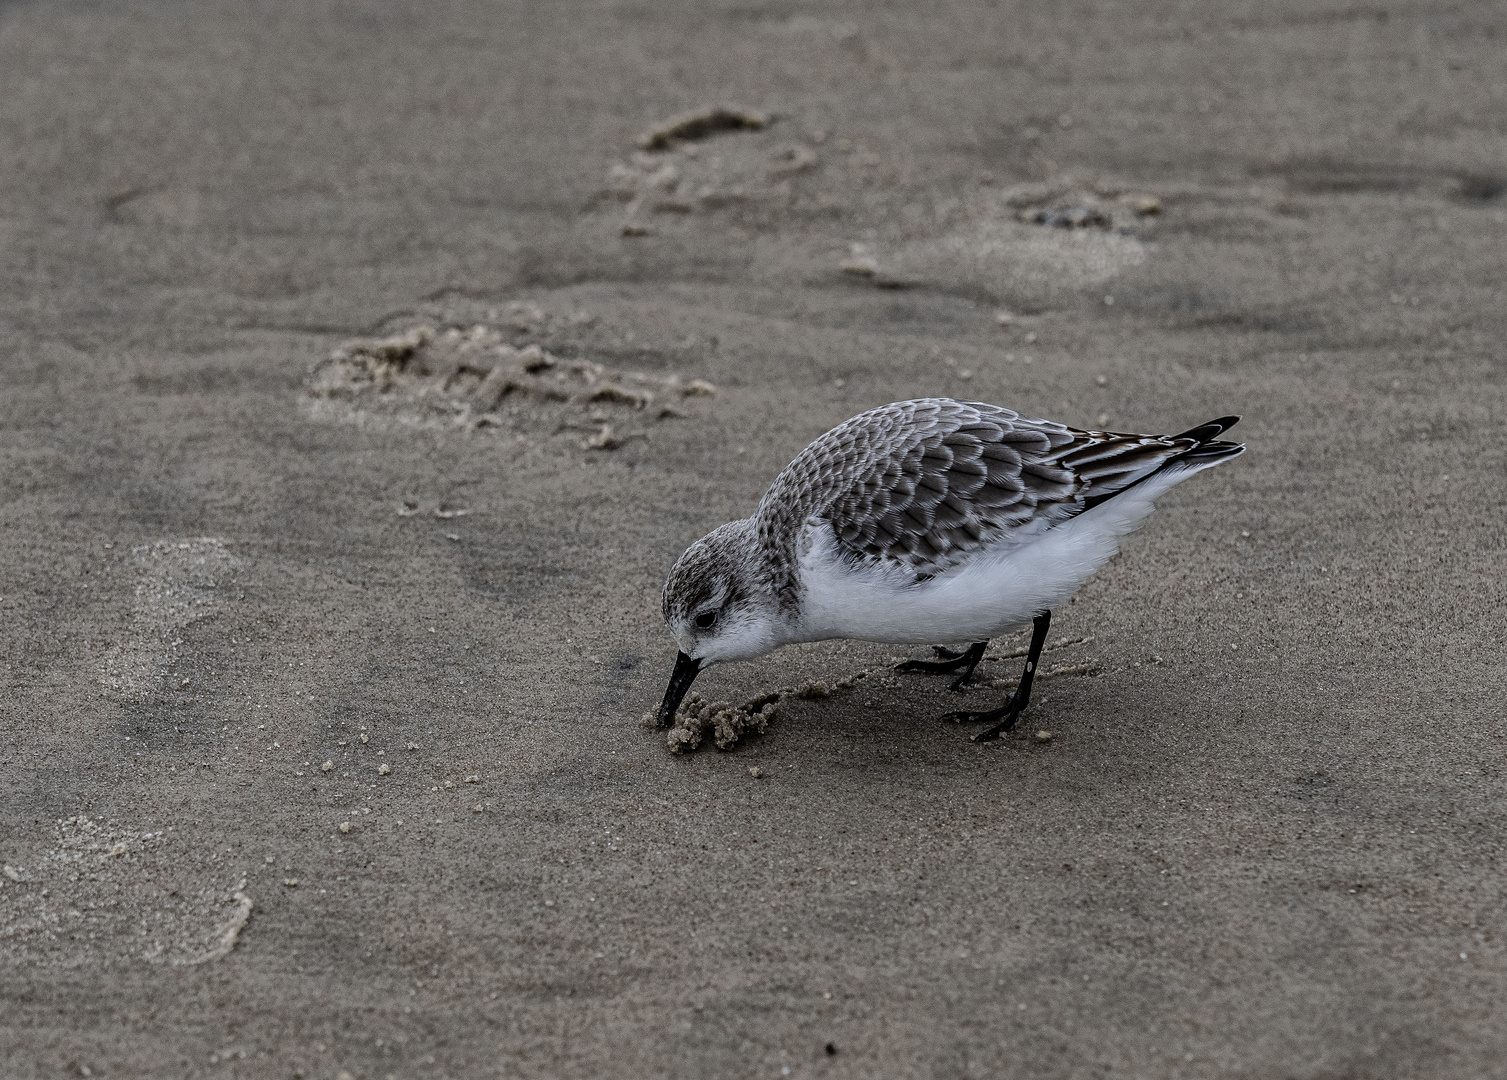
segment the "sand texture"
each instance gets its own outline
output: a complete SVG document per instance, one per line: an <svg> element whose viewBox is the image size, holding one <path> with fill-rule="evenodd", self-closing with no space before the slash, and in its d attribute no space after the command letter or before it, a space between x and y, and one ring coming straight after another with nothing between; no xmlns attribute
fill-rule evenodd
<svg viewBox="0 0 1507 1080"><path fill-rule="evenodd" d="M1507 571L1507 11L1501 3L909 4L68 3L0 3L0 1044L0 1077L10 1078L1102 1077L1507 1078ZM995 706L1019 679L1023 637L993 642L971 690L893 667L926 651L833 641L703 673L676 727L647 731L676 654L658 614L663 576L690 540L751 510L772 478L810 439L866 407L925 394L978 398L1080 426L1169 433L1233 412L1249 453L1180 487L1054 621L1033 704L1011 737L976 745L942 713Z"/></svg>

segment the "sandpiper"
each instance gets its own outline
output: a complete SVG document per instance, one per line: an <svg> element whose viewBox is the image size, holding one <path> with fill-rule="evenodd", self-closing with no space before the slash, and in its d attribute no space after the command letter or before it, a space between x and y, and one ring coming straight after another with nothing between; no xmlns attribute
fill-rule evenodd
<svg viewBox="0 0 1507 1080"><path fill-rule="evenodd" d="M989 740L1011 729L1027 704L1053 608L1067 599L1118 549L1118 540L1151 512L1156 498L1191 475L1241 454L1245 446L1218 438L1240 418L1228 415L1170 437L1081 430L986 403L927 398L889 404L858 415L814 440L777 476L752 516L723 525L690 546L675 564L662 591L662 615L680 649L656 724L668 725L699 671L713 663L753 659L787 644L842 638L901 644L972 641L961 653L934 646L940 661L903 663L899 669L935 673L960 671L952 689L966 685L992 637L1030 625L1033 631L1022 678L1012 696L997 710L950 712L944 718L989 724L973 740Z"/></svg>

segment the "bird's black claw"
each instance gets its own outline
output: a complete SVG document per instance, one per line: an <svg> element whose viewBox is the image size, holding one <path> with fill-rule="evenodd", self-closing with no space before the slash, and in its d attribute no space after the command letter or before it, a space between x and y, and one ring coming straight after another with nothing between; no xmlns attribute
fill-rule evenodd
<svg viewBox="0 0 1507 1080"><path fill-rule="evenodd" d="M986 712L970 711L957 711L944 714L938 719L951 721L955 723L990 723L992 726L971 736L971 741L977 742L990 741L1013 729L1024 710L1008 707L1004 709Z"/></svg>
<svg viewBox="0 0 1507 1080"><path fill-rule="evenodd" d="M957 691L969 680L982 656L987 642L973 643L968 650L957 652L941 646L931 646L935 654L943 659L935 661L907 660L895 666L897 672L911 672L929 674L945 674L963 669L952 685L952 690Z"/></svg>
<svg viewBox="0 0 1507 1080"><path fill-rule="evenodd" d="M968 711L954 711L942 715L939 720L948 720L958 724L974 722L984 718L984 714Z"/></svg>
<svg viewBox="0 0 1507 1080"><path fill-rule="evenodd" d="M971 741L976 742L991 741L1012 730L1018 721L1023 709L1015 709L1006 718L990 727L971 736Z"/></svg>

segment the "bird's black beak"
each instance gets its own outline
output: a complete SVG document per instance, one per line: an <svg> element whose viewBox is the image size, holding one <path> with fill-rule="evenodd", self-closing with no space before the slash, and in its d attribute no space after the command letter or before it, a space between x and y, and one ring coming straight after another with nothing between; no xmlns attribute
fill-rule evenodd
<svg viewBox="0 0 1507 1080"><path fill-rule="evenodd" d="M656 718L655 727L662 728L668 726L673 720L678 708L696 677L702 665L700 660L693 658L682 651L678 653L674 669L662 703Z"/></svg>

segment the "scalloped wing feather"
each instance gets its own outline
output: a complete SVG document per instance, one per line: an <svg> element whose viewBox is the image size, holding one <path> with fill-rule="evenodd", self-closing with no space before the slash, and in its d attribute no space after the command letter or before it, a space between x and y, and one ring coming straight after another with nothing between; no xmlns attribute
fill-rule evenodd
<svg viewBox="0 0 1507 1080"><path fill-rule="evenodd" d="M796 536L812 516L830 525L845 559L904 567L921 579L948 570L983 549L1028 539L1139 481L1199 444L1197 438L1084 431L989 404L932 398L895 403L858 415L813 441L775 480L755 516L760 542L780 566L794 567Z"/></svg>

